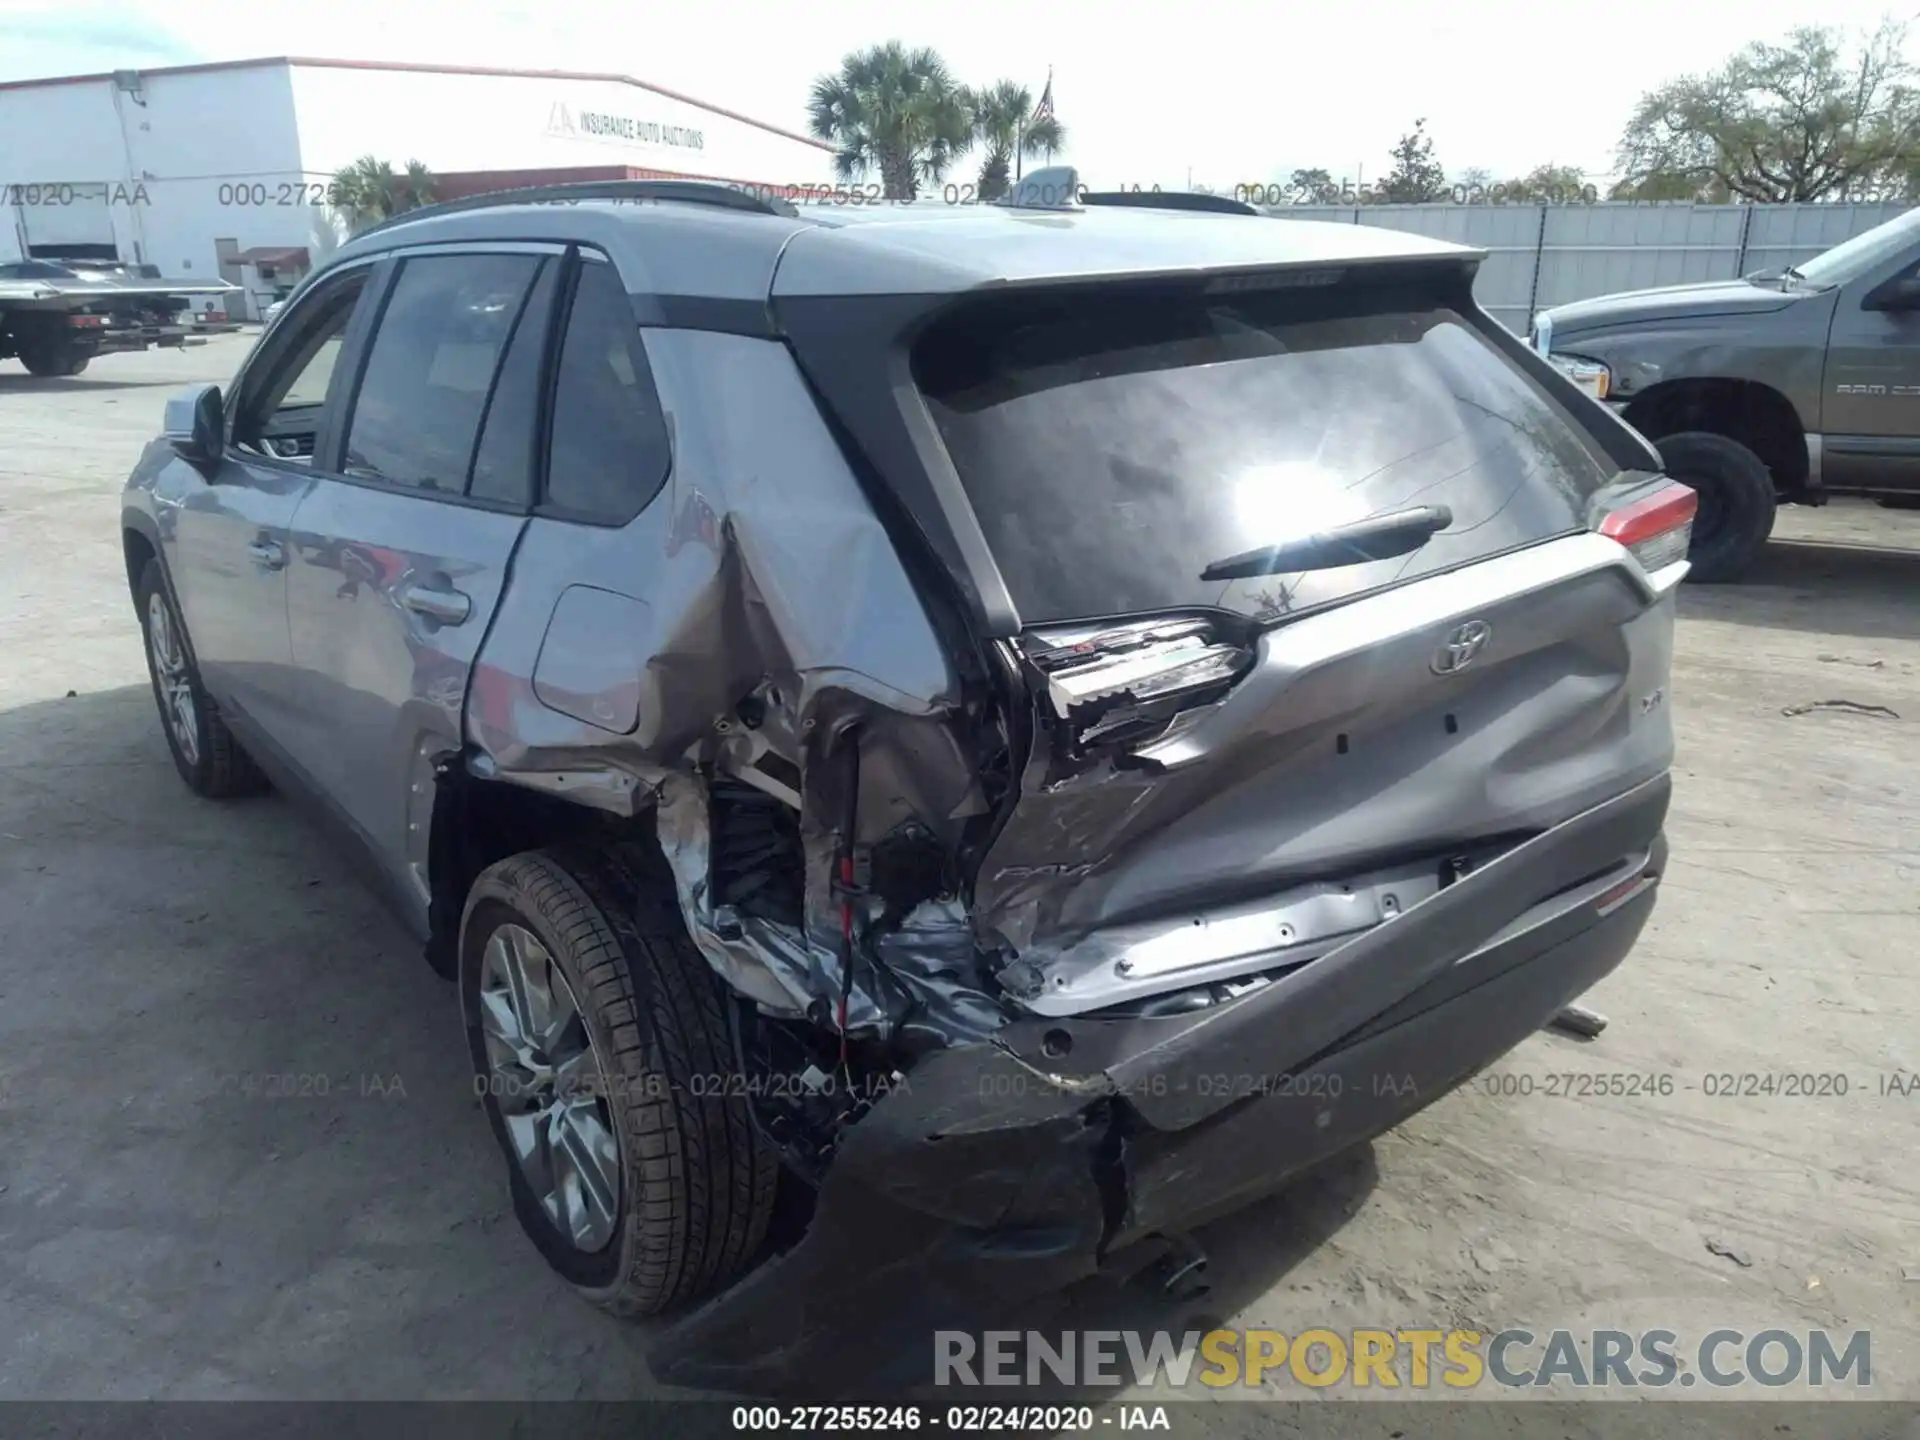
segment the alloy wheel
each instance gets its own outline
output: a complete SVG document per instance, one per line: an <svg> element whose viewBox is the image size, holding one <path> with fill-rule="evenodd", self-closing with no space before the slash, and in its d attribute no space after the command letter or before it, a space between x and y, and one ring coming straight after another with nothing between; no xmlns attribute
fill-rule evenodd
<svg viewBox="0 0 1920 1440"><path fill-rule="evenodd" d="M177 746L189 767L199 762L197 711L185 648L165 597L157 591L148 597L147 628L149 654L160 693L163 716Z"/></svg>
<svg viewBox="0 0 1920 1440"><path fill-rule="evenodd" d="M481 1027L490 1071L489 1080L507 1130L515 1162L553 1225L580 1251L602 1250L614 1236L620 1210L620 1158L602 1067L569 984L546 945L526 927L509 922L496 928L485 945L479 991Z"/></svg>

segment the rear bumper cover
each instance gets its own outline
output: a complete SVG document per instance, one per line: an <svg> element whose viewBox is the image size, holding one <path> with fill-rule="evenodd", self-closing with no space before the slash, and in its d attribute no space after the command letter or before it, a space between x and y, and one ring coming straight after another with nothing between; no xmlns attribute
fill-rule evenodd
<svg viewBox="0 0 1920 1440"><path fill-rule="evenodd" d="M936 1052L846 1135L804 1239L659 1335L648 1358L663 1382L763 1394L842 1394L880 1382L911 1386L929 1378L933 1329L969 1329L1096 1273L1133 1245L1213 1220L1271 1192L1327 1157L1395 1126L1507 1052L1622 961L1650 915L1663 865L1670 780L1663 774L1534 838L1396 918L1261 990L1190 1016L1017 1022L988 1043Z"/></svg>

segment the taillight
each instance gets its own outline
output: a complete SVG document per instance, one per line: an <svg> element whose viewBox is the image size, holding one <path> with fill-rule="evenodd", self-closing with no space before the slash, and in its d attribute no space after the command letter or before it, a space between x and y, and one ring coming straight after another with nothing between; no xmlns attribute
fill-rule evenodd
<svg viewBox="0 0 1920 1440"><path fill-rule="evenodd" d="M78 312L72 312L67 315L66 320L67 325L74 328L96 328L103 327L106 322L103 316Z"/></svg>
<svg viewBox="0 0 1920 1440"><path fill-rule="evenodd" d="M1163 730L1173 716L1191 705L1215 698L1247 669L1252 653L1219 633L1207 618L1136 622L1101 631L1029 636L1021 648L1041 679L1055 716L1067 724L1074 746L1139 739Z"/></svg>
<svg viewBox="0 0 1920 1440"><path fill-rule="evenodd" d="M1650 574L1687 558L1698 499L1694 489L1672 481L1653 494L1609 512L1600 523L1598 531L1626 547Z"/></svg>

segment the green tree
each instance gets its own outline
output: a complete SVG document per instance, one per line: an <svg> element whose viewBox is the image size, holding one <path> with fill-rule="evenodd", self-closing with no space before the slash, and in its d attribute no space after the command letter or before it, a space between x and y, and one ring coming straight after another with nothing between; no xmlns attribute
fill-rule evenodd
<svg viewBox="0 0 1920 1440"><path fill-rule="evenodd" d="M1507 182L1497 189L1508 203L1521 202L1562 204L1579 202L1595 192L1590 189L1584 171L1577 167L1543 163L1519 180Z"/></svg>
<svg viewBox="0 0 1920 1440"><path fill-rule="evenodd" d="M404 173L396 173L391 164L368 153L335 173L332 179L332 205L343 214L352 233L402 213L433 203L436 183L430 169L418 160L408 160Z"/></svg>
<svg viewBox="0 0 1920 1440"><path fill-rule="evenodd" d="M1714 177L1703 181L1695 176L1676 172L1659 172L1637 178L1630 177L1617 181L1609 190L1609 198L1618 201L1663 202L1730 203L1734 197L1722 181Z"/></svg>
<svg viewBox="0 0 1920 1440"><path fill-rule="evenodd" d="M964 93L935 51L891 41L846 55L839 70L816 79L809 100L810 133L836 147L835 170L843 180L856 180L877 172L885 199L916 199L923 184L936 184L973 139L973 124Z"/></svg>
<svg viewBox="0 0 1920 1440"><path fill-rule="evenodd" d="M1423 118L1416 120L1413 131L1404 134L1391 151L1393 163L1375 193L1381 203L1421 203L1448 198L1444 168L1433 155L1433 142L1424 129L1425 122Z"/></svg>
<svg viewBox="0 0 1920 1440"><path fill-rule="evenodd" d="M1911 177L1920 177L1920 99L1914 67L1904 58L1905 27L1888 19L1849 49L1842 31L1833 28L1797 27L1778 45L1755 41L1708 75L1679 77L1646 94L1635 109L1620 140L1618 198L1655 200L1716 197L1757 202L1857 199L1907 193Z"/></svg>
<svg viewBox="0 0 1920 1440"><path fill-rule="evenodd" d="M1302 168L1292 171L1287 186L1291 202L1297 204L1327 203L1337 199L1338 188L1327 170L1323 168Z"/></svg>
<svg viewBox="0 0 1920 1440"><path fill-rule="evenodd" d="M962 97L969 121L971 142L983 153L978 181L978 199L991 200L1001 199L1010 189L1015 154L1030 159L1065 149L1066 130L1053 115L1034 118L1035 103L1029 90L1013 81L1002 80L988 87L963 90Z"/></svg>

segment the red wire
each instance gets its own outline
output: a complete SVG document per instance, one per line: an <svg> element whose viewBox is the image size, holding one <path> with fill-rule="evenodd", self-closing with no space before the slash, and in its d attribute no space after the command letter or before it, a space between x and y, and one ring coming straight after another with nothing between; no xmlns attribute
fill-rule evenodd
<svg viewBox="0 0 1920 1440"><path fill-rule="evenodd" d="M839 1063L843 1070L847 1066L848 1054L847 1029L849 1001L848 988L844 985L838 1008L838 1027L840 1032ZM853 910L851 898L843 898L842 909L843 940L850 954L853 934ZM850 893L854 878L854 868L852 858L846 855L841 862L841 877L843 886Z"/></svg>

